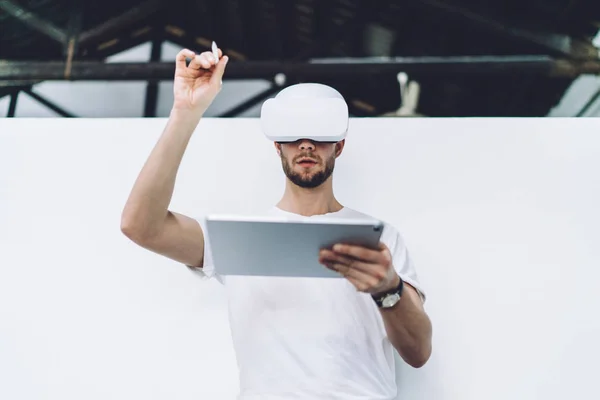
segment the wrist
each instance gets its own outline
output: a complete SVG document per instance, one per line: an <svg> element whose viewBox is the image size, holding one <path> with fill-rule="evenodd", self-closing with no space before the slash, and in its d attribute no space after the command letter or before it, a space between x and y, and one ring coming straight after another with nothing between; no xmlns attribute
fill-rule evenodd
<svg viewBox="0 0 600 400"><path fill-rule="evenodd" d="M404 282L396 272L394 280L383 289L377 293L372 294L372 298L380 309L390 309L394 307L399 301L402 295Z"/></svg>
<svg viewBox="0 0 600 400"><path fill-rule="evenodd" d="M393 290L399 286L401 282L401 279L398 273L394 273L393 279L390 282L390 283L376 293L373 293L373 296L378 296L385 293L389 292Z"/></svg>
<svg viewBox="0 0 600 400"><path fill-rule="evenodd" d="M191 137L196 130L202 117L201 113L186 110L172 109L169 116L165 130L176 132L176 135L182 137Z"/></svg>
<svg viewBox="0 0 600 400"><path fill-rule="evenodd" d="M170 119L183 123L187 122L192 123L198 123L203 116L204 112L202 111L186 108L181 108L174 106L171 110L169 115Z"/></svg>

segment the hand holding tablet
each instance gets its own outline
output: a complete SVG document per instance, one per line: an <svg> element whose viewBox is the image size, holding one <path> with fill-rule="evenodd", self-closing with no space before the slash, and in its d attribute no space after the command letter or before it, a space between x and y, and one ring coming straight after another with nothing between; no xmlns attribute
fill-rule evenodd
<svg viewBox="0 0 600 400"><path fill-rule="evenodd" d="M206 226L214 262L215 272L224 275L341 278L340 273L321 264L320 253L322 249L332 249L334 245L342 243L376 251L380 248L380 239L383 229L383 223L376 220L364 219L329 218L325 219L293 220L277 217L253 217L214 215L206 218Z"/></svg>

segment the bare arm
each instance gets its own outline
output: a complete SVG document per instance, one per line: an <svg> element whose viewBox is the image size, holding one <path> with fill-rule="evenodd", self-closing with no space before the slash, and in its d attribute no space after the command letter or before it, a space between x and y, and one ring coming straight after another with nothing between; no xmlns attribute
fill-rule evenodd
<svg viewBox="0 0 600 400"><path fill-rule="evenodd" d="M401 300L391 309L380 309L382 315L387 334L391 342L405 362L416 368L423 366L431 356L432 348L432 325L430 320L424 309L421 297L415 289L405 282ZM396 286L399 284L399 277L394 282Z"/></svg>
<svg viewBox="0 0 600 400"><path fill-rule="evenodd" d="M424 309L422 300L415 288L404 281L404 288L401 300L393 308L380 310L387 334L391 343L405 362L416 368L423 366L430 358L432 350L432 324ZM400 278L393 265L391 253L385 244L381 243L378 251L357 246L341 244L333 246L332 250L322 250L319 257L320 262L327 267L342 274L348 280L360 291L372 294L383 293L397 287L400 282Z"/></svg>
<svg viewBox="0 0 600 400"><path fill-rule="evenodd" d="M143 247L189 265L202 265L204 239L202 229L194 219L168 210L174 189L177 172L192 134L200 118L193 114L173 112L162 135L153 149L136 180L122 213L121 230L129 238Z"/></svg>
<svg viewBox="0 0 600 400"><path fill-rule="evenodd" d="M174 90L175 100L167 125L144 165L136 180L122 213L121 222L121 231L134 242L147 249L191 266L202 266L204 250L204 237L201 227L195 219L168 210L173 193L178 170L190 139L203 114L219 91L227 57L223 57L216 66L209 53L196 55L186 49L177 55ZM189 66L184 65L186 56L194 59Z"/></svg>

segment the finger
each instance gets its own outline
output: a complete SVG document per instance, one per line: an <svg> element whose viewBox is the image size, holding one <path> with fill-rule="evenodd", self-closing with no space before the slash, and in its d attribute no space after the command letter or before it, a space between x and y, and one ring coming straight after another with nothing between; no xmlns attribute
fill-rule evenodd
<svg viewBox="0 0 600 400"><path fill-rule="evenodd" d="M201 61L200 55L195 55L190 61L188 67L188 68L196 70L203 68Z"/></svg>
<svg viewBox="0 0 600 400"><path fill-rule="evenodd" d="M186 68L186 58L194 58L196 54L192 51L188 49L183 49L177 54L176 59L176 67L179 68Z"/></svg>
<svg viewBox="0 0 600 400"><path fill-rule="evenodd" d="M380 251L384 251L382 252L388 251L389 253L389 249L385 243L380 241L378 245L379 252Z"/></svg>
<svg viewBox="0 0 600 400"><path fill-rule="evenodd" d="M333 252L326 250L322 250L320 257L320 262L326 262L333 263L343 265L351 269L355 269L371 275L378 276L382 274L377 272L379 265L370 263L354 258L346 256Z"/></svg>
<svg viewBox="0 0 600 400"><path fill-rule="evenodd" d="M211 83L215 84L216 85L221 85L222 83L222 78L224 74L225 68L228 61L228 57L224 55L219 61L216 65L216 66L211 77Z"/></svg>
<svg viewBox="0 0 600 400"><path fill-rule="evenodd" d="M210 58L209 57L206 53L201 53L201 54L197 56L198 61L201 67L205 69L209 69L212 67L213 63L212 63Z"/></svg>
<svg viewBox="0 0 600 400"><path fill-rule="evenodd" d="M368 292L369 290L367 285L362 281L352 277L347 277L346 279L351 283L352 283L355 288L359 291L364 292Z"/></svg>
<svg viewBox="0 0 600 400"><path fill-rule="evenodd" d="M214 63L210 60L212 60L212 55L207 54L207 52L202 52L204 53L196 54L190 62L188 67L197 70L202 68L205 69L210 69Z"/></svg>
<svg viewBox="0 0 600 400"><path fill-rule="evenodd" d="M369 274L353 268L341 263L332 263L327 267L336 272L337 272L352 282L359 290L364 291L374 290L379 284L379 280L375 277Z"/></svg>
<svg viewBox="0 0 600 400"><path fill-rule="evenodd" d="M334 252L356 258L365 261L375 263L381 263L383 260L383 258L381 250L374 250L359 246L350 245L344 244L337 244L332 247Z"/></svg>
<svg viewBox="0 0 600 400"><path fill-rule="evenodd" d="M207 51L203 52L199 55L208 61L212 67L213 66L216 65L218 61L215 57L214 53L211 51ZM220 60L222 53L222 51L218 50L217 53Z"/></svg>
<svg viewBox="0 0 600 400"><path fill-rule="evenodd" d="M206 62L208 65L208 67L205 66L205 68L210 68L216 64L216 61L212 52L204 52L200 54L202 61L206 61Z"/></svg>

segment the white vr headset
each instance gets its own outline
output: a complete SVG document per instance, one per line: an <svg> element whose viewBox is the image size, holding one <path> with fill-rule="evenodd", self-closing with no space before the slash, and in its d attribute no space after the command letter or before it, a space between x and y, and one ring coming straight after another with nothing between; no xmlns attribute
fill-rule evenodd
<svg viewBox="0 0 600 400"><path fill-rule="evenodd" d="M348 107L343 97L337 90L325 85L313 83L303 83L290 86L280 91L276 97L267 100L262 104L260 119L262 131L269 140L277 142L292 142L302 139L308 139L320 142L339 142L345 138L348 130L349 120Z"/></svg>

